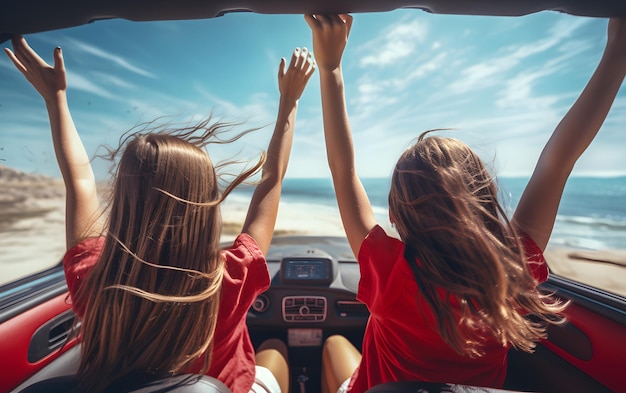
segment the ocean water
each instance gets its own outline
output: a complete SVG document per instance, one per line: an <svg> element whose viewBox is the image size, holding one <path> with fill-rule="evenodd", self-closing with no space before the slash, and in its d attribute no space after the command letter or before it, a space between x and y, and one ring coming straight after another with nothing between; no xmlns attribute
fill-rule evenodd
<svg viewBox="0 0 626 393"><path fill-rule="evenodd" d="M550 241L551 245L590 249L626 249L626 177L571 177L566 184ZM500 188L510 200L511 211L515 207L528 180L521 178L499 178Z"/></svg>
<svg viewBox="0 0 626 393"><path fill-rule="evenodd" d="M568 180L562 199L550 242L551 245L586 249L626 249L626 177L573 177ZM299 204L308 208L328 212L330 207L336 208L336 202L331 179L296 179L286 178L283 184L282 200L294 204ZM379 221L386 220L388 207L387 200L390 178L365 178L363 182L377 217ZM498 181L501 197L500 201L507 211L512 213L528 180L527 178L514 178L500 177ZM235 192L249 194L251 190L240 191Z"/></svg>

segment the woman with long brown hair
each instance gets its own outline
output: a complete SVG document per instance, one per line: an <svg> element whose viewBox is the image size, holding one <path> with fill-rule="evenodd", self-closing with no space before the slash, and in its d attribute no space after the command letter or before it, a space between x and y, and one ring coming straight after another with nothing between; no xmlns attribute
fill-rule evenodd
<svg viewBox="0 0 626 393"><path fill-rule="evenodd" d="M113 180L111 198L103 224L100 220L101 212L93 171L69 111L66 94L67 83L61 48L55 48L53 68L45 63L20 36L12 40L14 53L6 49L8 56L44 99L49 116L56 155L66 187L66 232L67 252L63 261L73 308L81 319L80 338L82 344L79 371L69 386L78 391L92 392L113 391L133 384L188 372L206 373L219 379L235 393L289 390L289 379L284 344L269 343L256 356L266 367L255 366L255 353L246 326L247 311L258 294L269 288L270 278L264 256L270 245L276 219L282 184L290 154L298 101L315 67L309 51L296 48L289 64L281 60L278 76L280 99L276 126L267 152L221 191L216 170L205 148L207 144L233 142L246 132L229 139L224 137L232 125L203 121L194 126L172 129L149 124L124 136L118 149L111 151L112 160L119 160ZM221 231L220 204L235 187L260 170L262 177L254 192L242 231L231 246L223 251L219 246Z"/></svg>
<svg viewBox="0 0 626 393"><path fill-rule="evenodd" d="M343 224L350 245L359 262L361 275L357 297L369 307L370 315L362 345L362 355L342 336L331 336L323 349L323 390L334 393L342 385L343 390L360 393L377 384L394 381L422 381L499 387L503 385L507 368L507 352L510 347L532 352L537 341L546 337L546 325L562 323L565 304L538 291L536 285L547 279L548 272L543 253L551 234L564 186L575 163L597 134L623 81L626 70L626 20L609 20L608 39L602 59L583 92L552 134L540 158L510 222L498 201L496 183L477 155L465 144L455 139L440 137L434 132L423 133L399 158L393 171L389 199L389 216L401 239L388 236L376 222L369 200L355 169L353 145L344 93L341 61L352 23L350 15L306 15L306 20L313 32L313 47L320 74L324 127L328 159Z"/></svg>

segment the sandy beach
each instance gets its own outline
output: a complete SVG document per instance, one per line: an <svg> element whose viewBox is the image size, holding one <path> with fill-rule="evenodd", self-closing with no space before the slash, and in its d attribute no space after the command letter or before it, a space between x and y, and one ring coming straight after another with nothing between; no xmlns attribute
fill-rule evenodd
<svg viewBox="0 0 626 393"><path fill-rule="evenodd" d="M65 250L64 207L65 203L64 194L64 187L62 181L41 176L24 174L6 167L0 166L0 285L14 280L25 275L42 270L57 263Z"/></svg>
<svg viewBox="0 0 626 393"><path fill-rule="evenodd" d="M62 180L42 176L27 174L0 165L0 285L45 269L59 263L65 251L65 190ZM331 208L326 212L304 208L297 204L282 203L275 228L274 236L293 234L327 235L338 236L343 235L343 229L337 212ZM226 242L232 240L239 234L247 212L248 200L232 194L222 206L222 241Z"/></svg>
<svg viewBox="0 0 626 393"><path fill-rule="evenodd" d="M4 284L54 265L60 261L65 251L64 214L64 188L62 180L22 173L0 165L0 285ZM555 273L626 297L626 250L586 250L548 246L545 255L551 270ZM275 236L291 234L343 236L344 232L336 208L312 208L307 204L282 201L275 229ZM229 241L239 233L247 211L248 200L240 195L231 195L222 206L223 241Z"/></svg>
<svg viewBox="0 0 626 393"><path fill-rule="evenodd" d="M582 250L548 246L544 254L547 262L552 272L582 283L607 290L607 291L621 295L626 297L626 249L620 250Z"/></svg>

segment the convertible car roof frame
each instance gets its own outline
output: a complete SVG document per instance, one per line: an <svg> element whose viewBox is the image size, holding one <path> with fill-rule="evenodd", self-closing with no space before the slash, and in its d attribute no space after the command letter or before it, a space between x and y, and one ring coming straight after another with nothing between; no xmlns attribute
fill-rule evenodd
<svg viewBox="0 0 626 393"><path fill-rule="evenodd" d="M83 25L100 20L117 18L136 21L206 19L218 17L232 12L252 12L262 14L348 13L381 12L404 8L413 8L437 14L519 16L546 10L561 12L574 15L596 17L626 16L626 1L617 0L420 0L225 0L118 0L96 1L74 0L0 0L0 43L18 34L28 34Z"/></svg>

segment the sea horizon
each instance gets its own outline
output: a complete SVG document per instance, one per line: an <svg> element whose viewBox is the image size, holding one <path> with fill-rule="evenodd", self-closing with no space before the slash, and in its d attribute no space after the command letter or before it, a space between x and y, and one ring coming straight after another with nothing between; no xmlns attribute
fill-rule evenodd
<svg viewBox="0 0 626 393"><path fill-rule="evenodd" d="M607 258L622 263L626 258L626 176L612 177L577 176L569 179L546 253L551 268L576 279L596 285L620 293L626 293L623 283L624 269L607 263L595 264L592 270L573 268L574 264L589 263L569 257L578 250L594 252L594 258ZM65 207L64 187L61 179L47 176L27 174L0 165L0 268L1 284L58 263L65 251L64 211ZM314 178L286 178L284 182L274 236L290 235L345 236L338 209L331 179L326 177ZM222 206L222 242L231 241L238 234L245 219L253 187L243 187L230 194ZM388 220L387 198L390 178L386 177L362 178L378 222L392 237L395 233ZM501 203L507 212L512 212L527 181L527 177L501 177L497 181L502 194ZM604 274L588 272L605 271L601 269L613 269Z"/></svg>
<svg viewBox="0 0 626 393"><path fill-rule="evenodd" d="M587 249L626 249L626 176L605 176L575 175L569 178L562 198L551 239L549 244ZM324 229L329 230L337 225L341 226L331 177L287 177L284 179L279 212L279 225L281 216L297 216L303 212L315 211L317 216L323 221L334 223ZM363 177L362 181L369 197L378 221L384 227L389 227L387 199L390 185L390 177ZM529 176L500 176L496 178L500 194L500 202L509 216L511 216L528 181ZM243 220L254 187L248 185L237 188L227 199L226 207L231 210L223 216L225 222L232 224ZM43 175L25 173L7 166L0 164L0 178L8 181L0 192L1 202L10 203L10 180L21 181L40 181L60 178ZM314 222L307 226L306 220L295 220L289 219L282 228L285 232L294 231L304 233L321 231ZM28 195L22 195L17 199L25 199Z"/></svg>

